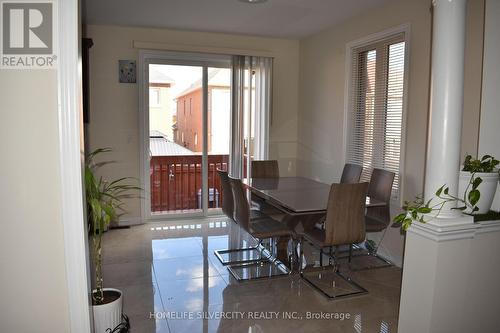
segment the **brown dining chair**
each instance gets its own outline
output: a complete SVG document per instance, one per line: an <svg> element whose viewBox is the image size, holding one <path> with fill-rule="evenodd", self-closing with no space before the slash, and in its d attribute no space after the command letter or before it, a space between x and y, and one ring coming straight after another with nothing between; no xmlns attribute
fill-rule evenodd
<svg viewBox="0 0 500 333"><path fill-rule="evenodd" d="M390 203L395 173L390 171L375 168L372 173L367 194L370 198L385 202L385 206L369 207L366 209L365 222L367 233L383 232L381 237L378 243L368 240L365 242L368 253L384 262L386 266L393 265L389 261L377 255L377 251L385 236L391 221L390 212ZM378 268L382 266L375 266Z"/></svg>
<svg viewBox="0 0 500 333"><path fill-rule="evenodd" d="M344 166L341 178L340 183L346 183L350 184L359 182L363 168L361 166L354 164L346 163Z"/></svg>
<svg viewBox="0 0 500 333"><path fill-rule="evenodd" d="M245 259L232 260L230 256L243 252L248 252L252 253L258 252L260 255L260 249L259 251L260 244L256 245L257 246L232 249L215 250L214 253L221 263L225 265L254 262L262 260L261 256L255 257L247 255ZM228 171L216 170L220 178L222 194L222 212L234 222L235 222L234 215L234 202L233 195L229 181ZM259 218L265 217L260 211L252 209L250 212L250 217L251 221L261 219Z"/></svg>
<svg viewBox="0 0 500 333"><path fill-rule="evenodd" d="M366 198L368 187L368 183L357 183L353 184L331 184L327 206L327 210L324 229L310 229L303 232L300 243L300 252L299 259L300 275L314 287L325 295L330 298L336 298L361 294L368 292L349 278L340 273L338 259L338 251L341 246L355 244L365 241L365 214ZM325 291L317 284L307 277L309 275L307 271L303 266L303 240L307 241L315 247L319 249L330 248L329 256L333 263L333 272L344 280L356 289L356 291L339 294L331 295ZM331 252L335 246L335 253ZM325 270L321 266L320 270Z"/></svg>
<svg viewBox="0 0 500 333"><path fill-rule="evenodd" d="M340 183L352 184L353 183L359 183L359 182L363 168L361 166L354 164L346 163L344 166L340 181ZM315 226L320 229L324 227L325 216L323 216L316 222ZM349 250L350 256L352 253L352 245ZM322 255L320 258L320 262L322 262ZM322 254L322 250L320 250L321 256Z"/></svg>
<svg viewBox="0 0 500 333"><path fill-rule="evenodd" d="M255 160L251 162L251 174L252 178L280 178L279 171L278 160L263 160L259 161Z"/></svg>
<svg viewBox="0 0 500 333"><path fill-rule="evenodd" d="M271 178L276 179L280 178L278 160L254 160L251 164L251 178ZM281 214L282 212L277 209L273 206L269 204L262 198L253 193L252 192L251 198L252 206L258 209L268 215L272 215Z"/></svg>
<svg viewBox="0 0 500 333"><path fill-rule="evenodd" d="M266 258L261 261L266 261L280 269L267 271L268 274L261 277L268 277L278 275L288 274L289 270L280 262L276 258L276 246L278 237L290 237L294 234L287 226L279 221L275 220L268 216L266 216L256 219L252 219L250 206L241 180L229 177L229 181L233 195L234 205L234 218L237 224L246 231L261 244L263 240L267 239L271 240L271 245L268 254L262 253L261 257ZM243 278L236 272L240 269L249 268L248 264L229 265L229 270L234 277L238 280L253 279L258 277Z"/></svg>
<svg viewBox="0 0 500 333"><path fill-rule="evenodd" d="M221 185L222 197L222 210L225 215L234 220L234 206L231 188L229 183L229 179L228 172L218 169L217 172L219 176Z"/></svg>

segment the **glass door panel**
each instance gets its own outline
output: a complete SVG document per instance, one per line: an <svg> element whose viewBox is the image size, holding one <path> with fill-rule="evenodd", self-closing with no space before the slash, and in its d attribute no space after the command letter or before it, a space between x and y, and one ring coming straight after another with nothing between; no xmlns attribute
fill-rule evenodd
<svg viewBox="0 0 500 333"><path fill-rule="evenodd" d="M152 215L176 213L189 213L202 212L203 185L202 177L203 135L203 66L149 64L149 117L150 183L151 211Z"/></svg>
<svg viewBox="0 0 500 333"><path fill-rule="evenodd" d="M208 151L208 209L213 210L221 207L222 199L222 191L219 177L217 173L217 169L228 171L230 147L230 130L231 118L230 114L231 106L231 70L228 68L217 68L209 67L207 73L208 91L208 106L207 110L208 114L207 135L208 143L207 147Z"/></svg>

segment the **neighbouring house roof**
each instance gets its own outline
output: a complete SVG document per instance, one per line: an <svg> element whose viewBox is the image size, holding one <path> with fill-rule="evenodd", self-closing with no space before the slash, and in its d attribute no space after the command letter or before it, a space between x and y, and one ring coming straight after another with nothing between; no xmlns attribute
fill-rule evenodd
<svg viewBox="0 0 500 333"><path fill-rule="evenodd" d="M227 78L224 72L219 68L213 68L208 71L208 78L209 86L219 86L230 87L230 82L228 82ZM202 87L202 78L194 82L187 88L178 94L174 99L177 99L190 93Z"/></svg>
<svg viewBox="0 0 500 333"><path fill-rule="evenodd" d="M167 139L164 134L158 131L154 130L150 132L150 148L151 156L164 156L187 155L196 155L196 153L178 144Z"/></svg>
<svg viewBox="0 0 500 333"><path fill-rule="evenodd" d="M168 83L172 84L176 81L175 80L171 78L153 66L151 66L149 73L149 82L152 83L163 83L161 84Z"/></svg>

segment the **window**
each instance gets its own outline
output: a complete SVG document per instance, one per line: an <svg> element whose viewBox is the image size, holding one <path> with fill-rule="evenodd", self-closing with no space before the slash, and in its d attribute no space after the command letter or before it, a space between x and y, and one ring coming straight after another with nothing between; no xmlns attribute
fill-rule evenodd
<svg viewBox="0 0 500 333"><path fill-rule="evenodd" d="M348 114L348 122L349 120L346 155L347 163L354 163L363 166L362 181L369 181L372 170L378 168L389 170L396 174L393 186L393 198L399 197L403 114L405 66L405 48L404 33L389 38L352 49L352 74L350 92L351 99Z"/></svg>
<svg viewBox="0 0 500 333"><path fill-rule="evenodd" d="M150 88L149 91L149 103L150 107L158 107L161 105L160 96L160 88Z"/></svg>

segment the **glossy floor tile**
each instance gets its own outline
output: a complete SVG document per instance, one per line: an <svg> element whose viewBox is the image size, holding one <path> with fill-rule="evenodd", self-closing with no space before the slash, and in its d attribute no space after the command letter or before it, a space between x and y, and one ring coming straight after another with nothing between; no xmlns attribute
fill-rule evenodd
<svg viewBox="0 0 500 333"><path fill-rule="evenodd" d="M247 333L266 332L396 332L401 279L401 270L396 267L381 268L369 270L353 270L349 269L373 265L372 258L356 257L350 265L341 261L341 272L368 290L368 294L340 300L329 300L296 274L250 281L236 281L214 254L214 250L254 246L256 242L235 224L222 217L188 220L157 222L124 229L109 230L104 236L103 260L104 286L122 289L124 312L130 318L131 332L191 332L243 332ZM318 265L319 252L304 244L305 260L312 265ZM319 278L325 287L333 287L327 273ZM337 281L339 288L350 289L341 281ZM332 293L339 291L332 288Z"/></svg>

